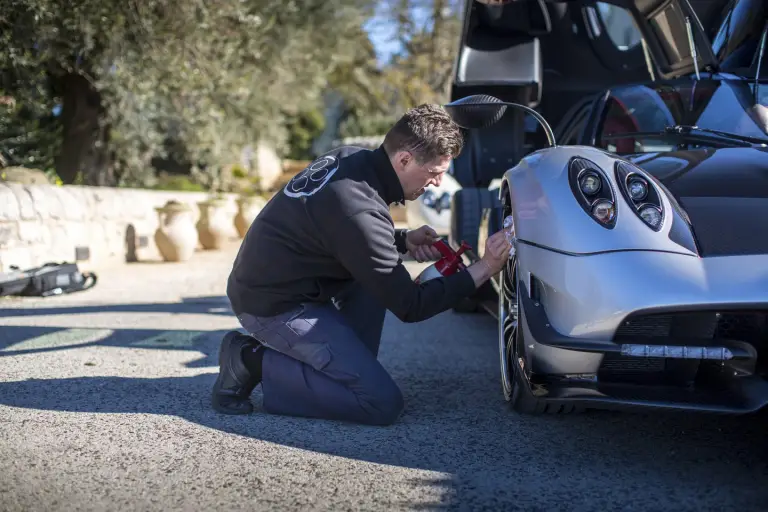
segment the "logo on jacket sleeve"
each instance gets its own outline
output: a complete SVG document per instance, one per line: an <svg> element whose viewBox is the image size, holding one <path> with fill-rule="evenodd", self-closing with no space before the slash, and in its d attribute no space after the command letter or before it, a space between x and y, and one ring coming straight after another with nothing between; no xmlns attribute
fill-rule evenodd
<svg viewBox="0 0 768 512"><path fill-rule="evenodd" d="M312 162L306 169L305 169L291 179L284 188L284 192L288 197L296 198L310 196L322 189L339 168L339 160L334 156L324 156Z"/></svg>

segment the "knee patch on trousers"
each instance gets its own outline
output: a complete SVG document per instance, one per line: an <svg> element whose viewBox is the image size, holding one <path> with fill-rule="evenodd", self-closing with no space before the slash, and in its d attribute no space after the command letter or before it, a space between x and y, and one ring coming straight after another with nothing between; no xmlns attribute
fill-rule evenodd
<svg viewBox="0 0 768 512"><path fill-rule="evenodd" d="M373 424L380 425L390 425L396 422L399 418L404 410L404 399L401 391L395 384L385 390L381 390L373 400L371 406L375 409L371 413L371 420Z"/></svg>

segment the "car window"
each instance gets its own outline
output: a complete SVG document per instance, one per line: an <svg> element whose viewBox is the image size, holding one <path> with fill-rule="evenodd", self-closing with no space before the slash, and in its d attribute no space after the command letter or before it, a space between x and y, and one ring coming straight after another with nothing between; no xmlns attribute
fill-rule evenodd
<svg viewBox="0 0 768 512"><path fill-rule="evenodd" d="M721 62L722 70L744 70L754 66L759 49L759 44L766 21L766 9L763 0L733 0L729 5L712 43L713 52Z"/></svg>
<svg viewBox="0 0 768 512"><path fill-rule="evenodd" d="M623 135L639 132L663 132L665 128L677 125L686 125L728 132L744 136L764 138L768 141L768 82L763 81L755 88L754 81L740 80L708 80L694 81L682 80L677 82L661 83L651 86L634 85L611 90L600 118L596 140L598 146L612 152L623 154L669 150L675 147L670 138L663 135L655 136L646 135L631 137ZM621 138L610 138L617 135Z"/></svg>
<svg viewBox="0 0 768 512"><path fill-rule="evenodd" d="M637 28L631 15L627 10L612 4L597 1L596 5L598 15L601 19L609 37L616 48L622 51L629 51L641 42L641 35Z"/></svg>
<svg viewBox="0 0 768 512"><path fill-rule="evenodd" d="M667 126L676 124L670 109L653 88L644 86L633 86L615 90L607 100L605 113L597 140L599 146L609 151L620 154L639 153L653 151L663 151L671 149L675 146L663 138L655 138L608 140L603 137L606 136L635 132L656 132L663 131Z"/></svg>

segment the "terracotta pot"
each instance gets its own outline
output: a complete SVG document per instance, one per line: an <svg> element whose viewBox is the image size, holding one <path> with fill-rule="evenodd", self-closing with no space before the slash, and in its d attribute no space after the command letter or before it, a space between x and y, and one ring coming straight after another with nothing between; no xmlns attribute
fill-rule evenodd
<svg viewBox="0 0 768 512"><path fill-rule="evenodd" d="M200 217L196 226L200 242L204 249L209 250L220 249L226 239L231 227L231 220L228 218L226 210L227 201L220 199L212 199L210 200L198 203L200 210Z"/></svg>
<svg viewBox="0 0 768 512"><path fill-rule="evenodd" d="M164 207L155 208L159 215L159 226L155 233L154 239L160 253L165 261L176 262L189 260L194 253L198 240L198 235L195 227L192 209L187 205L170 200Z"/></svg>
<svg viewBox="0 0 768 512"><path fill-rule="evenodd" d="M234 220L234 224L240 238L244 238L249 228L253 221L266 203L266 202L263 198L254 196L245 196L238 198L237 202L238 210Z"/></svg>

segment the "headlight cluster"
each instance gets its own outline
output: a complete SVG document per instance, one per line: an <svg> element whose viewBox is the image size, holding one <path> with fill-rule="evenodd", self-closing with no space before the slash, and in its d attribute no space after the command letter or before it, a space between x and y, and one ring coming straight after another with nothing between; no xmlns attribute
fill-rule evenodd
<svg viewBox="0 0 768 512"><path fill-rule="evenodd" d="M617 160L614 165L614 170L619 187L624 197L643 222L655 231L660 231L664 218L664 211L660 196L650 179L640 169L625 161Z"/></svg>
<svg viewBox="0 0 768 512"><path fill-rule="evenodd" d="M569 164L569 180L573 193L584 210L599 224L611 230L615 225L617 216L616 199L610 181L607 176L598 165L586 159L579 157L574 157Z"/></svg>
<svg viewBox="0 0 768 512"><path fill-rule="evenodd" d="M447 192L443 192L443 194L438 197L436 193L432 190L428 189L423 193L422 200L425 206L435 209L439 214L444 210L449 210L451 207L451 195Z"/></svg>

